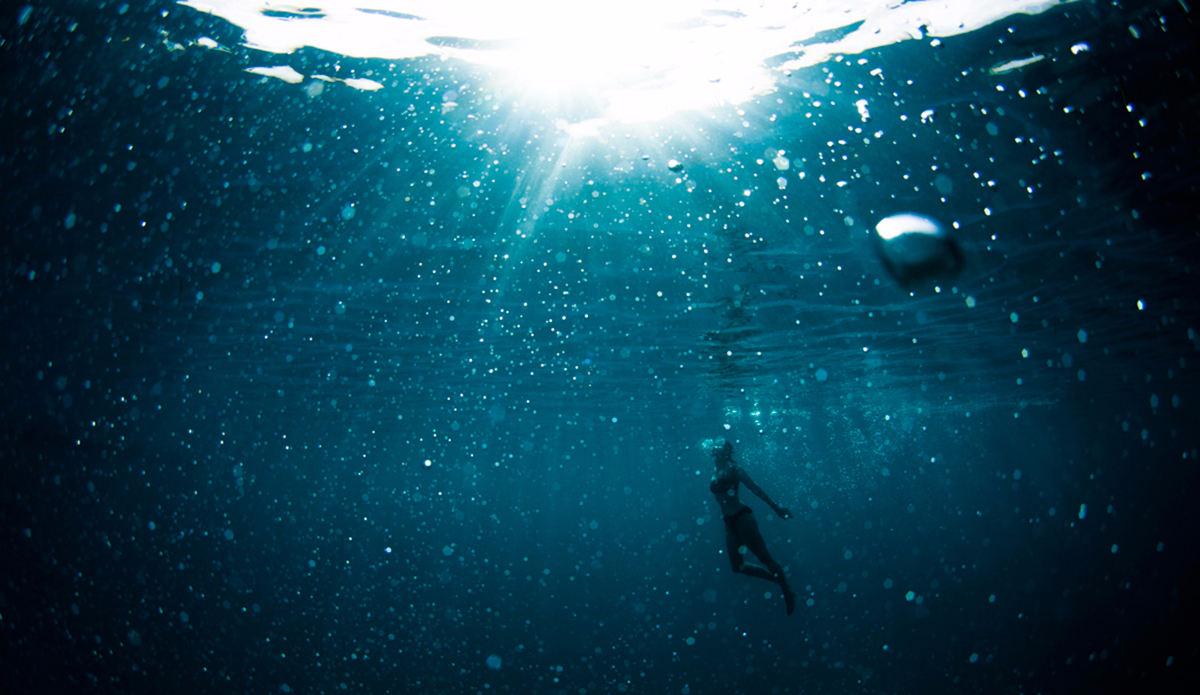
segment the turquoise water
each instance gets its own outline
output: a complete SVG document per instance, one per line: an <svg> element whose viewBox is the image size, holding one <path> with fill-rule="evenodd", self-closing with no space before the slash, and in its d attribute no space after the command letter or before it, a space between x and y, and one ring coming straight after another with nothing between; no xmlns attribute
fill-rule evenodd
<svg viewBox="0 0 1200 695"><path fill-rule="evenodd" d="M4 242L4 581L0 591L6 678L20 689L84 686L115 692L178 689L296 692L797 693L1178 691L1195 680L1196 490L1196 179L1193 12L1178 1L1128 4L1073 3L950 37L906 41L797 68L751 99L626 123L588 96L545 100L464 59L360 59L309 48L272 56L246 47L236 25L175 4L31 7L4 18ZM733 440L740 463L795 518L783 521L745 490L771 552L786 566L801 606L788 618L776 586L731 573L720 516L708 490L712 442ZM875 224L902 211L938 219L962 245L964 269L902 288L876 256ZM245 71L264 65L293 67L298 84ZM995 67L1035 54L1042 60L1012 69Z"/></svg>

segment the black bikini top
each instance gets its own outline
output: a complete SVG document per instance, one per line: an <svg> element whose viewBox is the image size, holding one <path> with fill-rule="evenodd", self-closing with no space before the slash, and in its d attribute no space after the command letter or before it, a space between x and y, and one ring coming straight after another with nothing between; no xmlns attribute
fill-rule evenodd
<svg viewBox="0 0 1200 695"><path fill-rule="evenodd" d="M711 480L710 485L710 491L715 495L729 494L731 490L736 494L737 487L739 483L736 467L731 465L719 474L715 474Z"/></svg>

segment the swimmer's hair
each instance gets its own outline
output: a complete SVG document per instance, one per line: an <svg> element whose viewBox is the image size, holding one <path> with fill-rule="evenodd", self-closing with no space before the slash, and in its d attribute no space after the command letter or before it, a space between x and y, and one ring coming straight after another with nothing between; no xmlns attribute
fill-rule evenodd
<svg viewBox="0 0 1200 695"><path fill-rule="evenodd" d="M712 451L714 457L723 457L728 459L732 459L733 450L733 446L730 441L726 440L721 447L714 447L713 452Z"/></svg>

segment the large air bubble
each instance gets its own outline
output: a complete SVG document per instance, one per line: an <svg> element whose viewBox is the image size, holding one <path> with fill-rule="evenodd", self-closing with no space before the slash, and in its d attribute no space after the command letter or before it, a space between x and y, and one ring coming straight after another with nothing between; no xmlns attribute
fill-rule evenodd
<svg viewBox="0 0 1200 695"><path fill-rule="evenodd" d="M964 266L963 253L958 243L938 221L924 215L913 213L900 213L881 219L876 226L876 245L881 261L896 281L906 287L926 279L952 276Z"/></svg>

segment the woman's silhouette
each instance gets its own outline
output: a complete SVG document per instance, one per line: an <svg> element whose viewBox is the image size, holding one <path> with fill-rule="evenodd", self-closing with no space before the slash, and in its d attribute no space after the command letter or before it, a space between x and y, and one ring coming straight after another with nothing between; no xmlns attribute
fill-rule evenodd
<svg viewBox="0 0 1200 695"><path fill-rule="evenodd" d="M724 521L728 554L734 572L768 580L779 585L785 598L787 614L791 616L795 607L795 594L790 587L784 570L771 556L766 547L751 508L740 501L738 494L739 484L745 484L747 488L768 504L781 519L788 519L792 516L789 509L778 506L750 477L732 458L733 446L728 440L722 447L713 450L715 469L709 486L720 506ZM766 567L745 560L746 551L752 552Z"/></svg>

